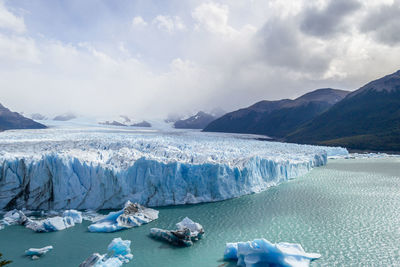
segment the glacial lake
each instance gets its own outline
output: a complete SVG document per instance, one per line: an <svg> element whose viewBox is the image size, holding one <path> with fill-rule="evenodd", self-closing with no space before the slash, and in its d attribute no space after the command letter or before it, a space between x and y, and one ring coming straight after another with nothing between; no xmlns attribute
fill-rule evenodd
<svg viewBox="0 0 400 267"><path fill-rule="evenodd" d="M300 243L307 252L314 252L322 254L322 258L313 262L312 266L400 266L400 158L371 158L369 159L344 159L330 160L327 166L316 168L307 175L272 188L264 192L221 202L202 204L159 208L159 219L147 225L115 233L91 233L87 231L88 221L63 231L52 233L36 233L21 226L10 226L0 231L0 251L6 259L14 260L9 266L59 266L77 266L94 252L105 253L108 245L113 238L118 237L131 240L134 259L127 266L236 266L236 264L224 262L222 258L226 242L245 241L263 237L272 242L285 242ZM150 228L155 227L169 229L175 228L175 224L186 216L202 224L206 232L205 237L192 247L186 248L176 248L164 243L151 239L148 235ZM23 256L25 249L43 247L51 244L55 248L40 259L33 261Z"/></svg>

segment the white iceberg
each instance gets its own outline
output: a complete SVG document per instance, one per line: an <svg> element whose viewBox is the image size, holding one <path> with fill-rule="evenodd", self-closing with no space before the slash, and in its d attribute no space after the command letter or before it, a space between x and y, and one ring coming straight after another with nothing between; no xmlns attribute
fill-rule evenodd
<svg viewBox="0 0 400 267"><path fill-rule="evenodd" d="M25 255L31 257L33 259L37 259L48 252L53 249L53 246L45 246L47 247L39 248L31 248L25 251Z"/></svg>
<svg viewBox="0 0 400 267"><path fill-rule="evenodd" d="M52 232L64 230L71 227L75 226L75 223L73 218L68 216L66 217L57 216L55 217L48 218L41 220L35 220L29 219L25 224L26 228L32 229L36 232Z"/></svg>
<svg viewBox="0 0 400 267"><path fill-rule="evenodd" d="M255 239L254 241L231 243L227 243L224 255L224 260L237 260L237 265L246 267L267 266L298 267L304 267L309 266L310 262L321 257L321 255L316 253L306 253L300 244L282 243L274 244L264 239Z"/></svg>
<svg viewBox="0 0 400 267"><path fill-rule="evenodd" d="M74 210L67 210L63 212L62 216L65 217L70 217L72 218L74 223L82 223L83 218L82 216L82 212Z"/></svg>
<svg viewBox="0 0 400 267"><path fill-rule="evenodd" d="M202 237L204 233L204 230L202 225L191 220L190 218L186 217L182 220L182 221L176 224L178 230L182 231L186 229L189 229L192 238L197 239Z"/></svg>
<svg viewBox="0 0 400 267"><path fill-rule="evenodd" d="M36 232L51 232L63 230L71 227L75 226L75 223L82 223L82 216L80 212L75 210L69 210L64 212L62 216L57 216L51 217L44 219L32 219L26 216L23 211L15 209L6 213L3 218L0 222L0 225L8 226L9 225L22 225Z"/></svg>
<svg viewBox="0 0 400 267"><path fill-rule="evenodd" d="M122 206L128 200L150 207L155 206L188 204L218 201L262 191L270 187L305 174L313 168L326 164L328 156L348 154L346 149L253 140L239 135L177 131L173 132L147 132L130 129L96 128L71 127L56 127L43 130L11 131L3 132L0 136L0 209L26 208L31 210L100 209L115 209Z"/></svg>
<svg viewBox="0 0 400 267"><path fill-rule="evenodd" d="M28 219L24 213L22 211L14 209L15 210L8 211L8 212L4 214L3 218L1 221L0 225L6 226L13 225L17 225L24 224Z"/></svg>
<svg viewBox="0 0 400 267"><path fill-rule="evenodd" d="M88 228L90 232L113 232L121 230L139 226L143 224L146 224L158 218L158 211L153 209L144 207L138 204L127 201L125 204L124 209L116 212L111 212L106 216L90 225Z"/></svg>
<svg viewBox="0 0 400 267"><path fill-rule="evenodd" d="M157 239L165 241L177 246L192 246L194 241L200 240L204 234L204 230L202 226L198 223L194 222L186 216L182 221L176 224L178 230L165 230L157 228L150 228L150 236Z"/></svg>
<svg viewBox="0 0 400 267"><path fill-rule="evenodd" d="M93 266L98 267L117 267L121 266L125 263L127 263L132 260L133 256L130 249L131 241L129 240L123 240L120 238L114 238L108 246L108 253L103 255L96 253L93 254L78 266L81 267L89 267Z"/></svg>

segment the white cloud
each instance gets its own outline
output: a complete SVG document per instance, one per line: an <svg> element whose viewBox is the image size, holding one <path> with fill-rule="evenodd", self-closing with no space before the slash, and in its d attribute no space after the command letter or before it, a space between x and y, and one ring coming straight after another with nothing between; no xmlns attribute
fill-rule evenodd
<svg viewBox="0 0 400 267"><path fill-rule="evenodd" d="M198 28L202 28L212 33L226 35L231 36L238 32L232 27L228 25L229 7L226 5L222 5L212 2L208 2L210 3L205 3L195 8L191 15L196 22Z"/></svg>
<svg viewBox="0 0 400 267"><path fill-rule="evenodd" d="M186 29L186 27L182 20L179 16L169 16L159 15L154 18L152 23L156 25L158 29L166 31L170 33L176 32L178 31L182 31Z"/></svg>
<svg viewBox="0 0 400 267"><path fill-rule="evenodd" d="M154 14L162 14L146 21L141 17L126 17L123 21L118 15L102 29L100 36L85 29L85 43L80 43L81 39L68 41L68 34L63 35L62 41L32 32L32 25L26 32L23 19L12 14L23 26L2 26L5 31L0 33L0 87L1 103L18 111L56 113L71 111L84 114L107 115L127 114L144 118L152 116L164 116L169 113L193 112L219 106L228 111L251 104L262 99L277 99L298 96L315 88L330 87L354 89L373 79L399 69L400 45L397 39L389 45L382 43L381 27L396 22L387 10L374 0L365 0L357 11L343 19L339 28L333 27L335 34L325 35L313 28L312 34L301 27L307 10L324 10L333 0L308 1L248 0L227 1L222 0L217 2L186 2L173 10L182 17L165 14L165 10L154 10ZM374 29L360 30L360 24L368 18L368 14L375 14ZM126 25L140 29L126 35ZM104 35L107 30L112 31L112 35ZM380 17L376 15L373 10L379 10ZM4 5L1 5L0 12L4 12Z"/></svg>
<svg viewBox="0 0 400 267"><path fill-rule="evenodd" d="M135 17L134 17L132 21L132 25L135 27L144 27L148 25L148 24L141 16L137 16Z"/></svg>
<svg viewBox="0 0 400 267"><path fill-rule="evenodd" d="M0 29L3 29L10 30L17 33L22 33L26 31L26 27L24 21L24 19L15 15L6 8L4 4L3 0L0 0Z"/></svg>

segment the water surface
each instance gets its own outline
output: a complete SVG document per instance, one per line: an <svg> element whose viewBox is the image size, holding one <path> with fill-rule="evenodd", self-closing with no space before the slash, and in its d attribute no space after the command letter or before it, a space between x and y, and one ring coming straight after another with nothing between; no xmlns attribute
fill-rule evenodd
<svg viewBox="0 0 400 267"><path fill-rule="evenodd" d="M316 252L322 254L322 259L313 262L313 266L400 266L400 158L385 158L383 159L364 159L330 160L327 166L317 168L304 176L270 189L262 193L215 203L160 208L160 215L158 220L147 225L115 233L103 234L87 232L88 222L60 232L39 234L20 226L12 226L0 231L0 250L6 259L14 260L11 266L76 266L94 252L105 253L109 243L115 236L131 240L134 258L127 266L234 266L234 264L221 261L226 242L245 241L263 237L273 242L288 242L301 243L307 252ZM205 238L189 248L176 248L147 237L151 227L170 228L186 216L204 225L206 233ZM25 250L32 247L41 247L52 244L55 249L36 262L22 256Z"/></svg>

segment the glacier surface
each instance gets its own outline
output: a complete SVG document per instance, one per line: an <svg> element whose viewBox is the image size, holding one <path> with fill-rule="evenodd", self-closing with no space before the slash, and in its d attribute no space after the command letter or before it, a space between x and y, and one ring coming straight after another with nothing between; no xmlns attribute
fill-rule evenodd
<svg viewBox="0 0 400 267"><path fill-rule="evenodd" d="M78 126L70 125L41 130L28 130L8 131L0 133L0 209L60 210L71 209L119 209L128 200L147 206L159 206L218 201L258 192L287 180L303 175L315 167L326 164L328 156L343 155L348 153L346 149L261 141L255 140L249 135L206 133L191 131L138 130L127 128Z"/></svg>
<svg viewBox="0 0 400 267"><path fill-rule="evenodd" d="M238 266L252 267L261 266L271 266L294 267L304 267L309 266L310 262L321 257L321 255L316 253L306 253L300 244L282 243L274 244L265 239L256 239L252 241L232 243L227 243L224 255L224 260L236 260Z"/></svg>

